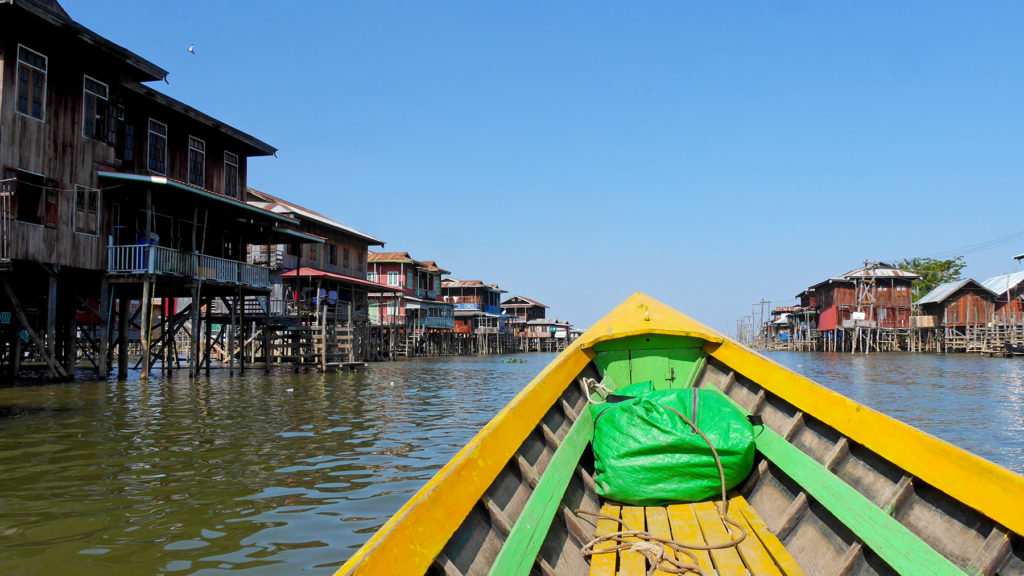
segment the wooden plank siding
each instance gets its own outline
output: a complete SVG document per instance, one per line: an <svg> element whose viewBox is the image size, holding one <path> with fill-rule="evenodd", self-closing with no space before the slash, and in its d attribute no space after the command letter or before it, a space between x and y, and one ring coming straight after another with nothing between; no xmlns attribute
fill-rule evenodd
<svg viewBox="0 0 1024 576"><path fill-rule="evenodd" d="M988 297L976 291L970 290L962 290L943 301L940 316L943 326L956 327L984 325L993 320L994 305Z"/></svg>
<svg viewBox="0 0 1024 576"><path fill-rule="evenodd" d="M875 300L873 306L864 305L863 309L867 320L875 322L879 328L909 328L912 302L911 281L894 278L878 278L876 282L874 294ZM857 309L857 292L854 282L823 284L816 288L814 298L801 299L801 302L816 302L821 312L819 326L820 330L829 330L843 326L843 322L851 319L852 315Z"/></svg>
<svg viewBox="0 0 1024 576"><path fill-rule="evenodd" d="M162 177L189 183L189 137L197 138L205 143L204 181L197 187L216 193L225 193L225 151L237 156L237 198L244 201L248 156L268 153L264 144L259 151L252 139L131 79L141 74L100 47L85 46L74 34L57 33L51 25L8 4L0 7L0 135L0 177L10 169L43 176L47 187L56 191L57 226L51 227L15 220L12 224L11 259L97 270L105 268L107 239L116 230L113 221L115 210L109 190L114 186L127 188L128 184L108 183L105 191L97 173L103 171L151 175L147 163L148 124L151 117L167 126L167 163ZM44 116L41 120L17 112L17 56L19 43L47 58ZM83 99L85 76L107 85L107 117L102 123L104 130L111 128L102 140L85 136ZM76 185L100 190L98 223L95 235L75 231ZM145 194L133 194L128 205L123 199L120 208L122 219L133 220L131 212L145 207ZM114 243L133 244L138 240L138 230L121 229ZM119 146L133 130L132 146ZM188 197L188 192L174 191L175 197Z"/></svg>

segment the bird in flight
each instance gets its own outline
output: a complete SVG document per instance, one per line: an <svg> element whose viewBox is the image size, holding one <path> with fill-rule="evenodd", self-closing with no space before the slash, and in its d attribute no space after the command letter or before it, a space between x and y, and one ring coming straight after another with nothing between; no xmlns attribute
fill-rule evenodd
<svg viewBox="0 0 1024 576"><path fill-rule="evenodd" d="M195 53L194 44L190 44L190 45L188 48L188 52L194 55Z"/></svg>

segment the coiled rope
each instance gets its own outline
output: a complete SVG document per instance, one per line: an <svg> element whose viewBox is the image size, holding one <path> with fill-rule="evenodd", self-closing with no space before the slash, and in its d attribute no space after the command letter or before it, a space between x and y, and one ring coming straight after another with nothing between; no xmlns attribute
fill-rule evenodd
<svg viewBox="0 0 1024 576"><path fill-rule="evenodd" d="M746 538L747 532L742 525L728 517L729 504L724 471L717 451L707 436L689 419L679 411L662 403L661 406L675 413L705 441L711 450L719 472L721 491L721 503L716 508L724 522L736 528L739 534L730 541L716 544L689 544L659 537L647 531L635 530L619 518L604 514L575 509L574 514L579 517L587 516L614 521L625 530L595 537L581 548L581 553L584 557L627 550L635 551L643 555L650 565L646 576L652 576L657 569L669 574L679 574L694 573L704 576L709 576L698 564L692 550L707 551L729 548L736 546ZM590 404L604 404L606 396L613 392L592 378L584 377L580 381L584 394ZM594 547L605 542L616 542L614 547L598 550ZM684 562L666 552L670 549L677 555L689 557L690 562ZM595 402L592 392L602 391L606 394Z"/></svg>

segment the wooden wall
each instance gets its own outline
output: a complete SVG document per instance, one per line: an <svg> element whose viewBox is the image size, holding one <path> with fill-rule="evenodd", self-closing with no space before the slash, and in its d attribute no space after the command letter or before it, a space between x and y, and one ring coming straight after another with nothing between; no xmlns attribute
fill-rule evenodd
<svg viewBox="0 0 1024 576"><path fill-rule="evenodd" d="M224 193L224 151L228 150L238 155L238 193L242 201L246 192L247 155L253 152L249 147L226 133L159 101L147 94L150 90L123 78L124 64L70 42L30 19L20 19L16 22L0 22L2 64L0 70L0 178L6 169L16 169L42 175L57 193L58 224L54 229L17 221L12 228L12 258L99 270L105 267L107 238L112 230L112 204L108 195L101 192L98 229L95 235L75 232L75 184L100 189L97 171L108 170L150 175L147 164L148 121L151 117L167 125L167 167L165 177L184 182L188 181L189 135L205 141L205 190ZM120 158L114 143L83 136L83 84L85 74L108 86L108 115L112 116L119 106L124 110L124 124L115 131L117 140L124 140L124 126L134 126L133 160ZM19 43L47 57L45 112L43 122L16 111L17 49ZM127 214L133 208L120 206Z"/></svg>
<svg viewBox="0 0 1024 576"><path fill-rule="evenodd" d="M962 290L943 301L940 315L943 325L952 327L984 325L992 320L994 306L987 295L971 290Z"/></svg>

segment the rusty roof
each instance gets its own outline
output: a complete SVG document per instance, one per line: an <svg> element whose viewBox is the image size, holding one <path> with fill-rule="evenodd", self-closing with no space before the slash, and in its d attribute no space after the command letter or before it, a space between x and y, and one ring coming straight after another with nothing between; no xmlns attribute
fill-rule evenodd
<svg viewBox="0 0 1024 576"><path fill-rule="evenodd" d="M377 252L369 251L368 262L403 262L416 263L416 261L412 258L408 252L391 251L389 252Z"/></svg>
<svg viewBox="0 0 1024 576"><path fill-rule="evenodd" d="M464 288L487 288L499 292L504 293L508 291L500 289L499 285L490 284L486 284L479 280L460 280L453 278L444 278L442 282L442 288L449 288L453 287Z"/></svg>
<svg viewBox="0 0 1024 576"><path fill-rule="evenodd" d="M443 274L447 274L451 271L439 267L435 261L420 261L421 268L428 272L437 272Z"/></svg>
<svg viewBox="0 0 1024 576"><path fill-rule="evenodd" d="M248 188L248 193L256 199L250 198L249 203L279 214L289 214L296 218L314 221L333 229L355 236L371 245L383 245L384 241L333 220L323 215L291 202L252 188Z"/></svg>
<svg viewBox="0 0 1024 576"><path fill-rule="evenodd" d="M545 308L549 308L549 307L537 301L516 295L501 303L501 307L525 307L536 306ZM518 299L523 301L521 302L513 302Z"/></svg>

